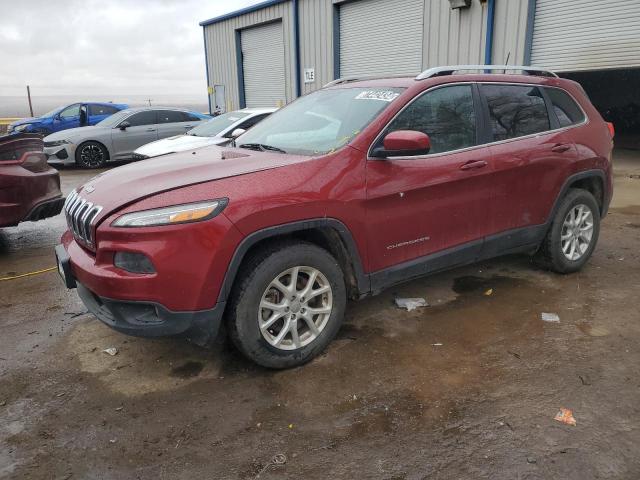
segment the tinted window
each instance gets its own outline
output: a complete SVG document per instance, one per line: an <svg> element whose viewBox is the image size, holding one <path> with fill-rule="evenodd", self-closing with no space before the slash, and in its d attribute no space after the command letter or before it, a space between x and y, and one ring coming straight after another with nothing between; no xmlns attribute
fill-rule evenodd
<svg viewBox="0 0 640 480"><path fill-rule="evenodd" d="M89 104L89 115L110 115L120 111L116 108L111 106L103 105L97 105Z"/></svg>
<svg viewBox="0 0 640 480"><path fill-rule="evenodd" d="M156 123L156 111L144 111L135 114L127 118L126 121L129 122L131 127L138 126L151 125Z"/></svg>
<svg viewBox="0 0 640 480"><path fill-rule="evenodd" d="M185 116L183 112L178 111L166 110L160 110L156 113L158 113L158 123L162 124L165 123L174 123L187 121Z"/></svg>
<svg viewBox="0 0 640 480"><path fill-rule="evenodd" d="M263 114L261 115L257 115L247 120L239 126L237 127L247 130L258 123L269 115L270 114Z"/></svg>
<svg viewBox="0 0 640 480"><path fill-rule="evenodd" d="M555 113L559 121L560 126L564 127L580 123L585 119L583 112L573 99L565 91L555 88L545 88L546 92L552 104Z"/></svg>
<svg viewBox="0 0 640 480"><path fill-rule="evenodd" d="M538 87L509 85L483 85L482 90L487 100L488 104L493 137L493 141L498 141L546 131L550 129L550 123L547 108L541 93Z"/></svg>
<svg viewBox="0 0 640 480"><path fill-rule="evenodd" d="M430 154L451 151L476 145L476 124L471 85L460 85L435 89L424 94L408 106L388 127L384 135L397 130L412 130L424 132L430 137L431 145Z"/></svg>
<svg viewBox="0 0 640 480"><path fill-rule="evenodd" d="M232 112L217 116L210 120L202 123L188 132L189 135L208 137L216 136L236 122L237 122L249 114L240 112Z"/></svg>
<svg viewBox="0 0 640 480"><path fill-rule="evenodd" d="M204 120L188 112L183 112L184 117L184 121L194 122L198 122Z"/></svg>
<svg viewBox="0 0 640 480"><path fill-rule="evenodd" d="M80 104L76 104L68 107L63 110L59 115L63 118L67 118L74 117L79 115L80 108Z"/></svg>

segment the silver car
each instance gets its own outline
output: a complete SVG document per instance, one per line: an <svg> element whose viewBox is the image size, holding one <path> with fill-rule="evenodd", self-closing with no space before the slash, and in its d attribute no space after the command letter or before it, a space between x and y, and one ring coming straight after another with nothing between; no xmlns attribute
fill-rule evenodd
<svg viewBox="0 0 640 480"><path fill-rule="evenodd" d="M44 151L50 163L75 164L84 168L100 168L108 161L127 160L132 159L134 150L143 145L153 141L185 133L203 121L210 120L209 116L196 112L180 109L160 107L144 107L123 110L92 126L70 129L54 133L44 138Z"/></svg>

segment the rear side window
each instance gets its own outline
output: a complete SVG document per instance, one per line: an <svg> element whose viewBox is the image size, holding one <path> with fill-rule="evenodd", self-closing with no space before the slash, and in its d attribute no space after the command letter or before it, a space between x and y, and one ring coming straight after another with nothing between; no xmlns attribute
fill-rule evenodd
<svg viewBox="0 0 640 480"><path fill-rule="evenodd" d="M525 85L497 85L482 85L481 88L488 104L493 140L498 141L515 138L550 130L550 120L544 99L539 88Z"/></svg>
<svg viewBox="0 0 640 480"><path fill-rule="evenodd" d="M580 107L576 103L569 94L562 90L557 88L545 88L546 92L551 103L554 111L559 121L560 127L564 127L581 123L585 120L584 114Z"/></svg>
<svg viewBox="0 0 640 480"><path fill-rule="evenodd" d="M156 123L156 116L155 111L144 111L135 114L127 118L126 120L132 127L137 126L152 125Z"/></svg>
<svg viewBox="0 0 640 480"><path fill-rule="evenodd" d="M421 131L429 136L431 144L430 154L446 152L474 146L476 142L476 125L472 91L470 84L438 88L424 94L413 102L392 121L384 135L397 130L408 130Z"/></svg>
<svg viewBox="0 0 640 480"><path fill-rule="evenodd" d="M89 107L89 115L111 115L119 111L117 108L111 106L90 104Z"/></svg>
<svg viewBox="0 0 640 480"><path fill-rule="evenodd" d="M183 112L178 111L166 110L158 110L158 123L162 124L165 123L177 123L187 121L187 120Z"/></svg>

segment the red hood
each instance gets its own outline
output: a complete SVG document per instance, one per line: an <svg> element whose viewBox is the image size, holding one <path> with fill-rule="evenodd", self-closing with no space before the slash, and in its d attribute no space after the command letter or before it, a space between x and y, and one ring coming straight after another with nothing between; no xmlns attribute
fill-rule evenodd
<svg viewBox="0 0 640 480"><path fill-rule="evenodd" d="M104 208L96 219L98 222L107 215L133 202L155 194L186 186L284 166L309 160L309 157L266 152L260 152L243 149L212 147L158 157L122 166L96 176L77 189L80 196L96 205L100 205Z"/></svg>

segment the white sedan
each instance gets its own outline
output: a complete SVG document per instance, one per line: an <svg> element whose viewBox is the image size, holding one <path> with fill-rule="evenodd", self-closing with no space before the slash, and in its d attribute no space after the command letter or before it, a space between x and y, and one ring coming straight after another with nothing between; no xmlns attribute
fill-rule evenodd
<svg viewBox="0 0 640 480"><path fill-rule="evenodd" d="M225 145L231 142L236 132L236 136L240 133L235 131L239 129L244 132L274 112L278 108L247 108L220 115L207 122L200 125L183 135L179 135L152 142L142 146L135 150L133 155L135 159L143 159L213 145Z"/></svg>

